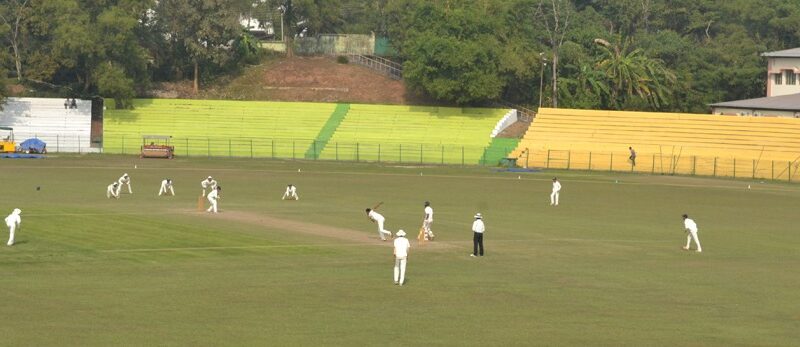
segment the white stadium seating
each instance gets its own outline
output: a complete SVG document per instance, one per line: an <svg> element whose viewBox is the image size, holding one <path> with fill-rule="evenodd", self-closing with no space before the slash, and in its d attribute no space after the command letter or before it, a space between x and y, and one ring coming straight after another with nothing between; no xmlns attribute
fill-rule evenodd
<svg viewBox="0 0 800 347"><path fill-rule="evenodd" d="M76 153L97 152L98 149L90 148L91 116L91 100L76 100L77 108L65 109L64 104L64 99L48 98L8 98L0 114L0 126L13 127L16 142L20 143L29 138L37 138L47 143L47 149L49 153L62 152L71 152Z"/></svg>

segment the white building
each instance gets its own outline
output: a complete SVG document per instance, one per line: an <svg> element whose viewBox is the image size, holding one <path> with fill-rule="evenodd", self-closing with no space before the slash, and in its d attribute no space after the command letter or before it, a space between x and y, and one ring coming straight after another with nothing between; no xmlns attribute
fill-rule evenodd
<svg viewBox="0 0 800 347"><path fill-rule="evenodd" d="M766 97L725 102L711 104L712 114L721 115L764 116L795 117L800 119L800 47L786 50L762 53L767 59L767 84Z"/></svg>
<svg viewBox="0 0 800 347"><path fill-rule="evenodd" d="M764 53L761 55L768 58L768 68L767 97L777 96L800 93L800 48L795 48L791 49Z"/></svg>

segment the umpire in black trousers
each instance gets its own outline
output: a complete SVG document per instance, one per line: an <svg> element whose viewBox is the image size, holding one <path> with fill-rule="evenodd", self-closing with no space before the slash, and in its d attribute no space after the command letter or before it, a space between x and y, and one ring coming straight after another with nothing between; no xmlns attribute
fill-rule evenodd
<svg viewBox="0 0 800 347"><path fill-rule="evenodd" d="M472 257L484 255L483 236L485 231L485 226L480 213L478 213L474 216L475 220L472 225L473 237L473 252L471 255Z"/></svg>

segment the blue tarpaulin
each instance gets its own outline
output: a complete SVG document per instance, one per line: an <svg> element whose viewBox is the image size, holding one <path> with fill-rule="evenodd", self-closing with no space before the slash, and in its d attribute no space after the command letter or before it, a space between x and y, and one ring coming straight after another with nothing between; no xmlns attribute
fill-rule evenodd
<svg viewBox="0 0 800 347"><path fill-rule="evenodd" d="M36 138L31 138L26 140L19 145L20 150L26 153L44 153L46 148L46 143Z"/></svg>

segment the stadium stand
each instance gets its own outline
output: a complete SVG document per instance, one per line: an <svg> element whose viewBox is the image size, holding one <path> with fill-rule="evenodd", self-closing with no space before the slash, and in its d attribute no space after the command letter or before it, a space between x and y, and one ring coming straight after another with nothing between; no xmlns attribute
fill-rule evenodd
<svg viewBox="0 0 800 347"><path fill-rule="evenodd" d="M423 163L478 164L483 156L492 139L490 136L497 124L512 111L505 109L452 108L444 107L397 106L377 105L359 105L353 104L320 155L322 159L330 159Z"/></svg>
<svg viewBox="0 0 800 347"><path fill-rule="evenodd" d="M171 135L176 155L203 156L267 157L372 161L382 161L469 164L487 163L494 164L508 152L502 153L508 142L500 142L487 152L492 142L492 134L501 131L515 114L513 110L501 109L456 108L345 104L166 99L140 99L134 101L134 110L114 110L112 102L104 114L104 152L133 154L140 150L143 135Z"/></svg>
<svg viewBox="0 0 800 347"><path fill-rule="evenodd" d="M47 143L47 149L49 153L62 152L68 152L83 153L97 151L91 147L90 133L91 129L91 100L76 100L77 108L65 108L64 99L48 98L8 98L0 114L0 126L13 127L16 141L20 143L29 138L37 138Z"/></svg>
<svg viewBox="0 0 800 347"><path fill-rule="evenodd" d="M523 165L540 167L631 171L670 174L676 173L720 176L786 179L795 175L800 157L800 119L782 118L722 116L694 114L633 112L541 108L529 130L512 153ZM637 159L635 168L628 160L630 145L637 151Z"/></svg>
<svg viewBox="0 0 800 347"><path fill-rule="evenodd" d="M335 109L337 104L315 103L231 101L221 100L139 99L134 101L134 110L115 110L110 104L104 118L104 153L137 153L142 146L142 135L161 135L172 136L172 144L176 146L176 155L203 156L240 156L302 158L309 147Z"/></svg>

